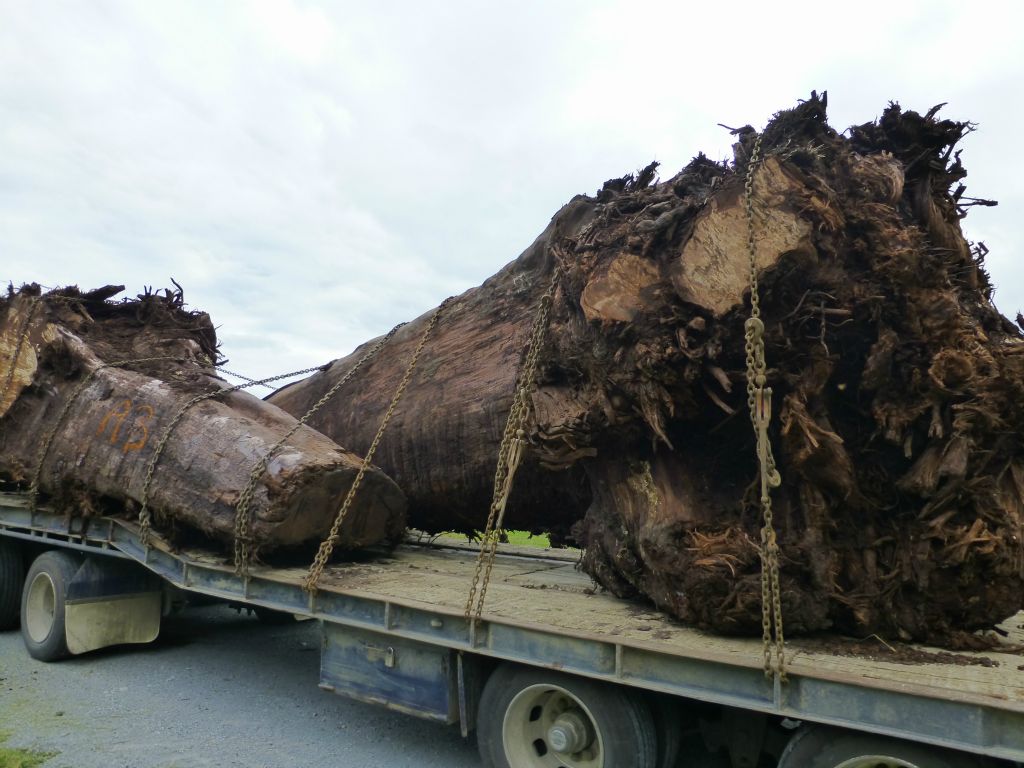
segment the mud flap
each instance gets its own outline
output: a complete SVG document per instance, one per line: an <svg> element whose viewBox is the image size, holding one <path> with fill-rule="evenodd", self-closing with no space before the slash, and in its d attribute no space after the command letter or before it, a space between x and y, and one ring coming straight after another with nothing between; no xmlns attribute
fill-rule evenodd
<svg viewBox="0 0 1024 768"><path fill-rule="evenodd" d="M156 639L159 633L162 609L162 583L158 578L133 563L107 558L87 558L67 588L65 607L66 640L69 652L74 655L114 645L148 643Z"/></svg>

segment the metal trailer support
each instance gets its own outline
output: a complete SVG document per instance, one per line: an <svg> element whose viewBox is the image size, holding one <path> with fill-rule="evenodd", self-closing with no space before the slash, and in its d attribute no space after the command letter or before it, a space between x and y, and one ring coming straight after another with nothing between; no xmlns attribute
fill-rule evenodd
<svg viewBox="0 0 1024 768"><path fill-rule="evenodd" d="M324 623L320 688L362 701L384 705L388 708L447 724L454 724L459 718L459 694L456 653L450 649L360 629Z"/></svg>

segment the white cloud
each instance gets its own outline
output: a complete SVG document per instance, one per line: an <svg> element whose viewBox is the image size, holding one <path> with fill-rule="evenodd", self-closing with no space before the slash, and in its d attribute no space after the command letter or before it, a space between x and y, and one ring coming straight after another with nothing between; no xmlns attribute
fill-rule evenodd
<svg viewBox="0 0 1024 768"><path fill-rule="evenodd" d="M662 2L386 3L228 2L0 2L0 248L3 280L94 285L124 281L132 291L178 279L191 303L212 313L233 366L257 376L320 363L482 281L525 247L566 199L657 158L669 174L700 150L725 158L731 139L716 123L763 125L772 113L815 89L829 88L835 126L872 119L892 98L919 110L949 100L948 116L981 123L964 154L972 194L1001 199L1003 206L973 212L965 225L969 236L987 241L999 304L1009 314L1024 306L1024 282L1015 256L1021 243L1016 217L1024 168L1013 135L1022 115L1012 98L1023 75L1021 10L1010 2L965 8L951 2L862 3L831 18L821 3L686 4Z"/></svg>

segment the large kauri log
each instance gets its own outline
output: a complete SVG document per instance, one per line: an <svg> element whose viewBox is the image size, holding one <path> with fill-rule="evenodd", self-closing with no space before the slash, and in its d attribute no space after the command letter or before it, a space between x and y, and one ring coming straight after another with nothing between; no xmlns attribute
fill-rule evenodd
<svg viewBox="0 0 1024 768"><path fill-rule="evenodd" d="M565 206L527 251L479 288L469 290L447 306L421 358L415 376L376 455L410 499L411 524L429 530L472 530L481 526L490 502L497 453L536 304L549 281L552 245L576 240L601 226L598 217L606 206L582 195ZM576 383L568 386L547 380L534 396L534 449L520 472L506 518L508 528L544 531L564 539L590 503L592 490L579 459L596 456L590 432L603 421L621 419L611 398L603 391L580 392ZM548 337L568 355L601 353L577 348L587 323L628 322L649 309L663 275L651 258L625 251L592 267L579 300L582 315L556 309ZM317 414L309 424L360 451L367 448L432 311L399 330L385 349L339 392L340 399ZM723 212L697 224L702 235L693 261L705 276L702 282L691 280L687 300L714 313L725 303L741 303L747 274L743 265L724 264L723 254L743 205L734 190L713 204ZM801 184L772 159L755 186L755 206L766 215L765 240L758 262L763 269L773 265L785 254L808 248L809 225L778 199L787 190L794 196ZM293 414L302 413L351 368L377 338L319 374L280 390L268 399ZM548 351L549 376L560 354Z"/></svg>
<svg viewBox="0 0 1024 768"><path fill-rule="evenodd" d="M175 295L151 295L123 304L110 304L97 296L66 289L41 296L31 287L9 298L0 310L0 462L0 477L25 487L38 472L40 490L70 514L137 512L143 496L148 466L173 417L193 396L206 392L222 392L189 408L174 428L157 462L147 497L158 529L177 534L192 530L226 542L233 541L236 504L254 466L296 422L290 415L215 378L210 362L215 354L213 331L207 316L183 312ZM253 543L261 551L323 540L360 464L360 459L309 427L300 427L272 457L256 488L251 506ZM399 539L404 529L404 497L394 482L376 468L370 469L341 531L340 549L355 548ZM105 363L158 357L168 359L104 368Z"/></svg>
<svg viewBox="0 0 1024 768"><path fill-rule="evenodd" d="M997 624L1024 605L1024 342L1021 331L995 310L981 260L960 232L963 169L953 148L970 126L890 107L880 120L839 135L826 124L824 100L816 97L776 117L765 130L752 199L770 384L774 391L773 443L784 483L773 496L782 554L782 600L787 632L839 631L942 642L964 642L968 630ZM528 457L512 494L506 526L573 536L585 549L582 566L615 595L643 595L681 619L724 633L761 633L759 534L754 443L746 402L743 324L750 311L744 182L756 134L739 130L734 163L714 163L702 155L666 183L654 183L654 167L609 183L594 197L579 196L564 207L532 246L488 281L457 298L444 313L377 459L409 497L411 524L427 530L480 530L486 518L497 452L534 310L558 259L563 267L532 402ZM412 322L311 424L356 451L365 449L429 314ZM361 350L269 399L291 413L300 413L352 367Z"/></svg>

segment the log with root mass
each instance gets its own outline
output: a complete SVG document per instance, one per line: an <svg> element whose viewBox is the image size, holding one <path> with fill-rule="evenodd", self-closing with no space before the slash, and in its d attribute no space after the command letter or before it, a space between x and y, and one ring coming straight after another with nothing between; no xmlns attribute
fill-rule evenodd
<svg viewBox="0 0 1024 768"><path fill-rule="evenodd" d="M781 552L781 590L787 633L836 629L851 634L954 643L1017 612L1024 604L1024 343L1020 329L994 309L980 249L972 249L959 228L962 211L950 190L966 176L955 147L971 125L889 106L880 119L839 134L826 123L824 98L815 97L775 116L764 131L751 197L773 416L770 434L784 484L773 495ZM699 156L672 178L657 183L654 165L569 201L520 258L450 303L375 459L408 496L410 525L429 531L481 529L486 519L497 452L536 304L558 260L562 269L531 404L527 454L510 499L505 526L541 532L584 546L583 568L617 596L644 596L680 619L718 632L759 635L761 612L757 468L746 398L743 326L750 309L744 180L755 134L740 130L732 163ZM429 313L406 327L310 424L353 451L365 451ZM350 368L362 350L268 398L291 414L301 414Z"/></svg>

